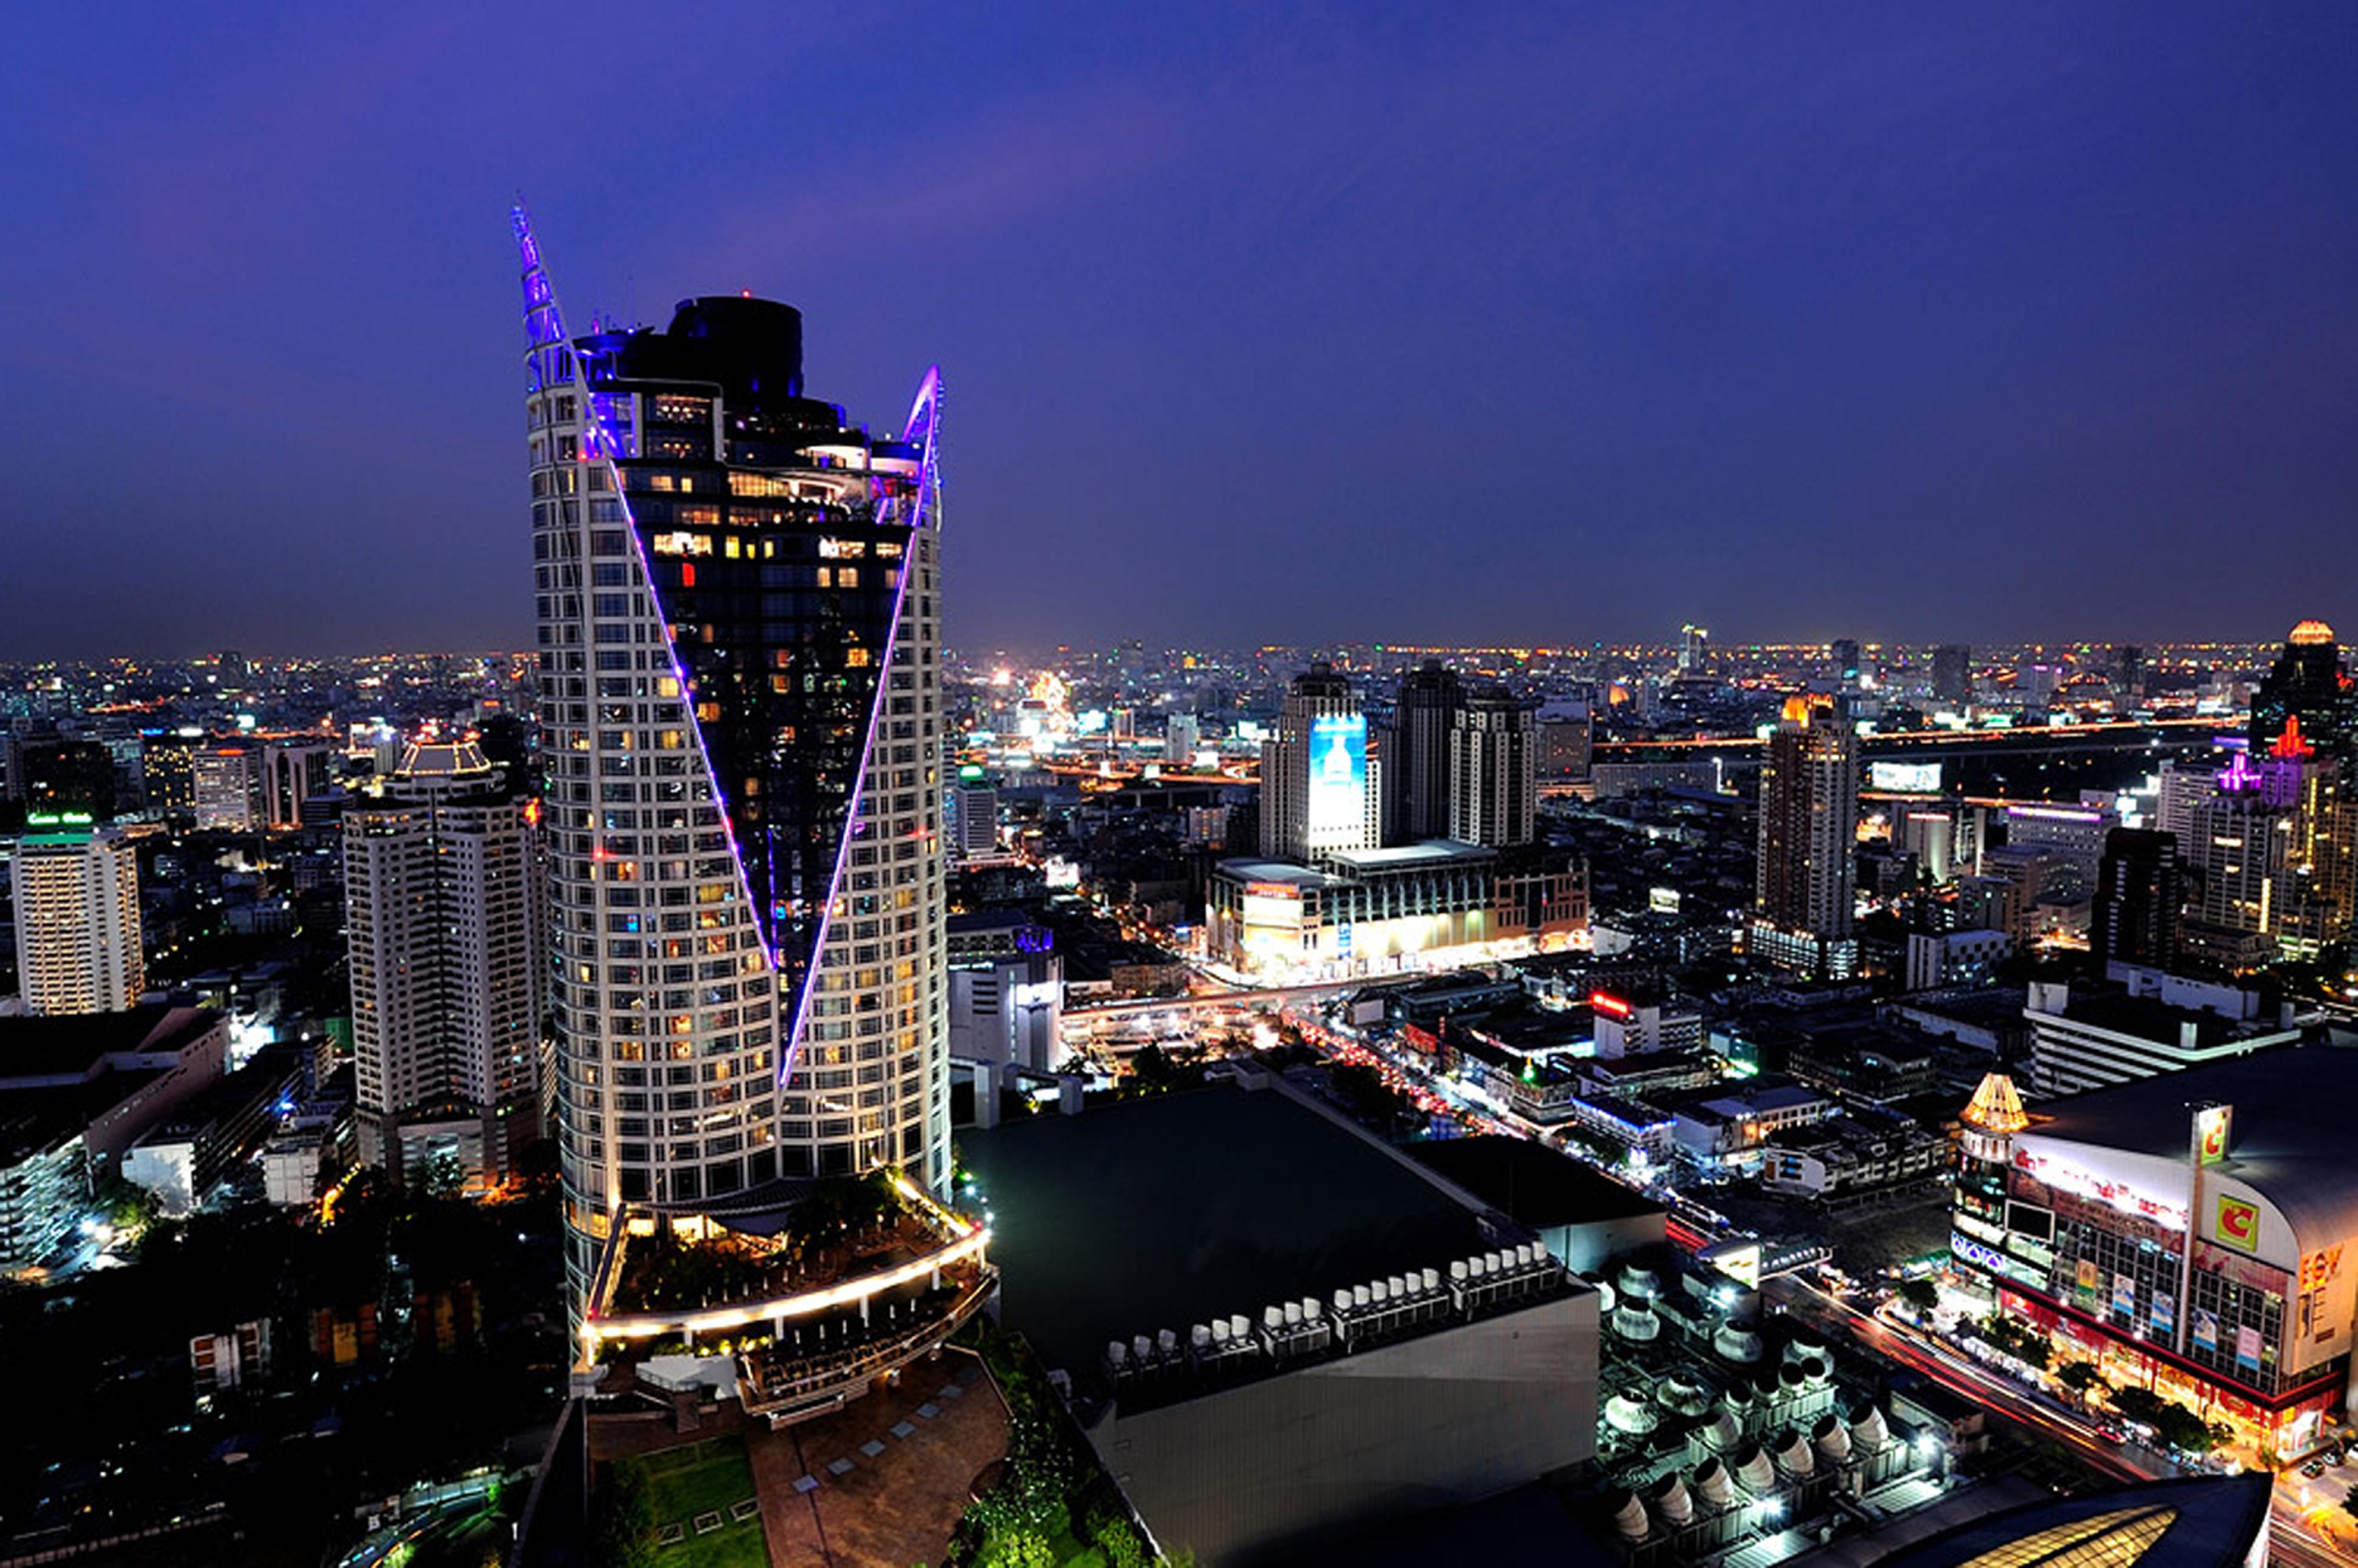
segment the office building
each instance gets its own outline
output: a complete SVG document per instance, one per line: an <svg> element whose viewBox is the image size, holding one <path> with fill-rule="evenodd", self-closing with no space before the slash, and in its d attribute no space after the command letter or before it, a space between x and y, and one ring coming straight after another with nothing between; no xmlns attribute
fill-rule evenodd
<svg viewBox="0 0 2358 1568"><path fill-rule="evenodd" d="M1530 844L1537 836L1537 737L1533 708L1501 688L1489 687L1469 695L1453 716L1447 740L1449 797L1447 837L1461 842L1504 848Z"/></svg>
<svg viewBox="0 0 2358 1568"><path fill-rule="evenodd" d="M191 790L196 824L200 829L240 833L258 832L268 820L260 749L243 743L210 742L200 745L191 755Z"/></svg>
<svg viewBox="0 0 2358 1568"><path fill-rule="evenodd" d="M2144 697L2146 686L2144 650L2135 644L2118 644L2112 647L2109 672L2115 705L2131 708Z"/></svg>
<svg viewBox="0 0 2358 1568"><path fill-rule="evenodd" d="M999 796L996 789L980 785L959 785L951 790L950 809L952 829L951 852L956 859L967 860L995 855L999 850L998 829Z"/></svg>
<svg viewBox="0 0 2358 1568"><path fill-rule="evenodd" d="M2006 932L1984 929L1964 929L1940 933L1909 933L1906 942L1904 989L1911 992L1986 984L1998 966L2014 952L2013 937Z"/></svg>
<svg viewBox="0 0 2358 1568"><path fill-rule="evenodd" d="M1848 687L1856 685L1862 673L1861 647L1856 639L1838 638L1833 640L1829 648L1830 674L1840 686Z"/></svg>
<svg viewBox="0 0 2358 1568"><path fill-rule="evenodd" d="M1931 665L1931 693L1935 699L1962 706L1969 703L1973 696L1971 649L1967 645L1942 644L1933 648Z"/></svg>
<svg viewBox="0 0 2358 1568"><path fill-rule="evenodd" d="M2248 731L2250 749L2263 752L2283 734L2288 720L2298 719L2299 732L2325 754L2339 756L2357 740L2358 688L2354 689L2331 626L2320 620L2302 620L2291 631L2276 660L2253 694Z"/></svg>
<svg viewBox="0 0 2358 1568"><path fill-rule="evenodd" d="M1370 752L1367 718L1347 678L1320 661L1293 681L1282 703L1275 733L1263 742L1260 780L1260 842L1263 856L1304 864L1322 864L1334 853L1375 849L1380 844L1381 788L1378 760Z"/></svg>
<svg viewBox="0 0 2358 1568"><path fill-rule="evenodd" d="M46 1016L123 1011L136 1004L145 986L138 872L133 844L118 833L81 826L37 827L20 840L13 871L16 904L16 942L19 991L28 1010Z"/></svg>
<svg viewBox="0 0 2358 1568"><path fill-rule="evenodd" d="M259 762L262 775L263 819L268 827L276 831L292 830L302 826L302 804L326 793L331 782L337 749L324 741L287 740L267 741L262 746Z"/></svg>
<svg viewBox="0 0 2358 1568"><path fill-rule="evenodd" d="M1854 933L1859 767L1855 732L1839 720L1830 704L1789 698L1779 729L1770 735L1760 778L1756 903L1747 948L1754 957L1779 968L1821 978L1845 978L1856 968L1857 946Z"/></svg>
<svg viewBox="0 0 2358 1568"><path fill-rule="evenodd" d="M1979 1096L1970 1109L1952 1212L1954 1261L1987 1281L1999 1310L2050 1337L2061 1357L2094 1359L2119 1383L2145 1386L2212 1421L2226 1421L2271 1459L2299 1454L2346 1405L2358 1300L2358 1172L2348 1158L2348 1106L2358 1094L2358 1052L2314 1047L2243 1056L2043 1104L2034 1122L2019 1110L1991 1117Z"/></svg>
<svg viewBox="0 0 2358 1568"><path fill-rule="evenodd" d="M2099 975L2113 959L2166 968L2175 962L2183 895L2175 836L2157 829L2113 827L2105 835L2090 929L2090 948Z"/></svg>
<svg viewBox="0 0 2358 1568"><path fill-rule="evenodd" d="M1419 668L1402 676L1398 688L1390 747L1386 753L1387 780L1396 804L1388 834L1392 842L1412 842L1452 835L1453 773L1451 760L1454 731L1466 695L1456 673L1435 660L1426 660Z"/></svg>
<svg viewBox="0 0 2358 1568"><path fill-rule="evenodd" d="M2195 827L2193 814L2197 806L2215 797L2218 792L2218 769L2208 765L2172 758L2164 760L2157 775L2157 791L2153 827L2174 837L2183 850L2190 842Z"/></svg>
<svg viewBox="0 0 2358 1568"><path fill-rule="evenodd" d="M509 784L472 741L412 745L398 770L356 797L344 814L342 836L360 1158L406 1181L448 1160L476 1187L496 1186L515 1171L518 1156L541 1133L543 1001L546 981L545 891L532 822L537 807Z"/></svg>
<svg viewBox="0 0 2358 1568"><path fill-rule="evenodd" d="M141 739L141 766L145 803L150 812L188 815L195 810L194 752L202 732L185 730L172 732L143 732Z"/></svg>
<svg viewBox="0 0 2358 1568"><path fill-rule="evenodd" d="M801 313L784 304L732 296L684 300L667 327L569 336L521 211L541 697L553 905L562 1165L576 1300L626 1204L689 1213L782 1179L899 1168L920 1190L942 1187L949 1165L936 435L938 378L927 377L898 436L874 435L803 391Z"/></svg>
<svg viewBox="0 0 2358 1568"><path fill-rule="evenodd" d="M2085 902L2093 894L2107 833L2115 821L2107 812L2085 806L2016 805L2005 808L2007 848L2040 852L2049 858L2050 872L2047 883L2039 890L2040 899L2071 905Z"/></svg>

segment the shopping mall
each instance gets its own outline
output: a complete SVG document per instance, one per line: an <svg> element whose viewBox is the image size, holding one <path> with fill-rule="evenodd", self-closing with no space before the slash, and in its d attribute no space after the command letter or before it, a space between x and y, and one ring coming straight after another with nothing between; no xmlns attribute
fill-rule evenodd
<svg viewBox="0 0 2358 1568"><path fill-rule="evenodd" d="M2144 1384L2277 1455L2296 1454L2316 1443L2321 1421L2343 1419L2358 1294L2358 1161L2352 1160L2347 1108L2358 1100L2358 1051L2318 1046L2276 1050L2024 1108L2003 1076L1991 1075L1968 1108L1952 1214L1952 1252L1958 1269L1988 1281L1997 1308L2095 1357L2118 1382Z"/></svg>

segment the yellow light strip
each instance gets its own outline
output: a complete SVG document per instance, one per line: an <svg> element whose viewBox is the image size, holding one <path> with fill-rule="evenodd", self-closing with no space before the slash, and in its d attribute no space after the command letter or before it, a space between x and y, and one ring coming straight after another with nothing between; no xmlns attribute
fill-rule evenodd
<svg viewBox="0 0 2358 1568"><path fill-rule="evenodd" d="M644 1338L672 1332L704 1333L732 1329L784 1317L796 1317L857 1303L927 1276L940 1269L981 1254L989 1241L989 1229L979 1225L947 1247L889 1271L812 1292L745 1305L710 1310L686 1316L661 1316L639 1313L605 1320L591 1319L583 1325L583 1338L592 1346L603 1340Z"/></svg>

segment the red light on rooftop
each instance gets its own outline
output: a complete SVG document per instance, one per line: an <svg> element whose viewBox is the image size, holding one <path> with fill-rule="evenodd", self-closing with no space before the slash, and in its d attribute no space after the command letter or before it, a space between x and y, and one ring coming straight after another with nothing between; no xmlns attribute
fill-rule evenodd
<svg viewBox="0 0 2358 1568"><path fill-rule="evenodd" d="M1592 992L1588 1000L1592 1007L1619 1018L1628 1019L1633 1010L1628 1002L1600 990Z"/></svg>
<svg viewBox="0 0 2358 1568"><path fill-rule="evenodd" d="M2289 761L2308 758L2314 754L2314 749L2302 739L2298 713L2288 714L2282 732L2271 748L2272 755L2277 759Z"/></svg>

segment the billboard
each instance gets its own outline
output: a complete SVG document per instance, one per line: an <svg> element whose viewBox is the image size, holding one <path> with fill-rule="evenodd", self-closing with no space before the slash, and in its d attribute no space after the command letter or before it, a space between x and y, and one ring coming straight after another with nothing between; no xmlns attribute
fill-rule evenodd
<svg viewBox="0 0 2358 1568"><path fill-rule="evenodd" d="M1875 761L1869 763L1869 787L1872 791L1886 793L1939 795L1942 787L1942 765L1940 762L1921 762Z"/></svg>
<svg viewBox="0 0 2358 1568"><path fill-rule="evenodd" d="M2223 1194L2217 1196L2213 1237L2218 1242L2248 1253L2256 1253L2259 1240L2259 1213L2255 1205L2243 1199Z"/></svg>
<svg viewBox="0 0 2358 1568"><path fill-rule="evenodd" d="M2206 1165L2220 1162L2226 1158L2233 1108L2225 1105L2212 1105L2197 1110L2195 1118L2195 1134L2198 1162Z"/></svg>
<svg viewBox="0 0 2358 1568"><path fill-rule="evenodd" d="M1367 724L1363 715L1317 717L1312 720L1305 822L1309 835L1314 838L1348 833L1360 827L1365 821L1367 778Z"/></svg>

